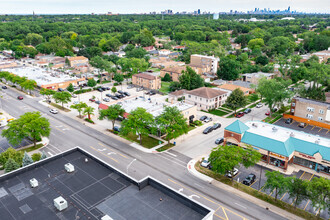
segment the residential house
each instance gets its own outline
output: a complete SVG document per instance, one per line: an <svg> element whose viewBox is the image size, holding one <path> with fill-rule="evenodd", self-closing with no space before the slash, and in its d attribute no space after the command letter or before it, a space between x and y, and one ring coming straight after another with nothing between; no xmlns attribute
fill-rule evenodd
<svg viewBox="0 0 330 220"><path fill-rule="evenodd" d="M153 57L148 61L151 63L152 67L157 68L163 68L173 66L184 66L185 64L184 62L180 62L174 61L166 57Z"/></svg>
<svg viewBox="0 0 330 220"><path fill-rule="evenodd" d="M260 72L256 72L254 73L248 73L242 74L243 78L242 76L242 81L251 83L257 85L260 78L265 77L266 79L270 79L274 78L275 74L276 73L268 73Z"/></svg>
<svg viewBox="0 0 330 220"><path fill-rule="evenodd" d="M330 57L330 48L327 49L329 50L325 50L313 53L312 55L314 55L318 57L319 59L319 60L320 63L324 62L326 63Z"/></svg>
<svg viewBox="0 0 330 220"><path fill-rule="evenodd" d="M168 56L171 52L172 51L165 49L161 49L163 50L159 50L159 54L160 56L163 55L164 56Z"/></svg>
<svg viewBox="0 0 330 220"><path fill-rule="evenodd" d="M203 110L207 111L213 109L215 109L219 107L223 104L224 104L226 99L227 99L227 92L211 88L206 87L202 87L189 91L185 92L185 103L191 104L192 105L196 105L198 110Z"/></svg>
<svg viewBox="0 0 330 220"><path fill-rule="evenodd" d="M143 47L143 49L147 51L147 52L155 50L155 47L154 46L151 46L147 47Z"/></svg>
<svg viewBox="0 0 330 220"><path fill-rule="evenodd" d="M172 46L172 49L177 50L184 50L187 48L184 46L176 45L178 46Z"/></svg>
<svg viewBox="0 0 330 220"><path fill-rule="evenodd" d="M219 88L223 91L229 92L228 93L229 96L235 89L239 89L243 92L245 96L249 95L253 90L249 88L244 87L232 84L224 84L217 87Z"/></svg>
<svg viewBox="0 0 330 220"><path fill-rule="evenodd" d="M80 65L88 65L88 60L89 62L88 58L87 58L83 56L79 56L75 57L69 57L68 59L71 67L74 67Z"/></svg>
<svg viewBox="0 0 330 220"><path fill-rule="evenodd" d="M217 71L218 61L218 59L212 56L208 56L193 54L195 55L191 55L190 60L191 60L189 66L193 68L196 72L196 73L201 74L207 73L210 74L215 75Z"/></svg>
<svg viewBox="0 0 330 220"><path fill-rule="evenodd" d="M166 67L163 69L161 69L160 74L161 77L164 77L166 74L167 73L170 75L173 81L179 82L179 78L182 74L183 73L181 72L186 70L186 66L169 66L171 67Z"/></svg>
<svg viewBox="0 0 330 220"><path fill-rule="evenodd" d="M161 88L161 81L160 77L151 75L147 73L140 73L138 74L134 74L132 77L132 84L138 86L146 88L146 89L157 90Z"/></svg>
<svg viewBox="0 0 330 220"><path fill-rule="evenodd" d="M180 98L181 100L185 98L185 95L188 90L182 89L180 90L179 90L172 92L168 94L168 101L171 103L173 103L179 100Z"/></svg>
<svg viewBox="0 0 330 220"><path fill-rule="evenodd" d="M294 120L304 122L314 121L318 122L319 126L322 126L322 122L323 123L330 125L330 103L328 102L323 102L304 98L298 97L294 97L296 98L293 98L291 103L290 114L294 116Z"/></svg>

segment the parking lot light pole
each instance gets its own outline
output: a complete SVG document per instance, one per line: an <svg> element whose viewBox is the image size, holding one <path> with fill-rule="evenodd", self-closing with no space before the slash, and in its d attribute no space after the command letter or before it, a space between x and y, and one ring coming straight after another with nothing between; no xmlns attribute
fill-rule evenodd
<svg viewBox="0 0 330 220"><path fill-rule="evenodd" d="M262 166L260 166L260 172L259 183L258 190L260 190L261 179L262 171Z"/></svg>

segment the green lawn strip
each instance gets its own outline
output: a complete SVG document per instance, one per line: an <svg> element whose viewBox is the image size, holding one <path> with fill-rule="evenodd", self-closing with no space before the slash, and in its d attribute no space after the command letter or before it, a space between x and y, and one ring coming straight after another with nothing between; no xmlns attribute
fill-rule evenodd
<svg viewBox="0 0 330 220"><path fill-rule="evenodd" d="M166 94L170 92L169 91L170 82L161 82L161 89L160 87L159 91Z"/></svg>
<svg viewBox="0 0 330 220"><path fill-rule="evenodd" d="M25 152L26 150L26 152L30 152L38 149L44 146L42 145L44 144L38 144L35 146L33 146L26 148L18 150L19 151Z"/></svg>
<svg viewBox="0 0 330 220"><path fill-rule="evenodd" d="M235 110L225 104L221 106L230 110Z"/></svg>
<svg viewBox="0 0 330 220"><path fill-rule="evenodd" d="M71 110L61 106L62 105L59 105L55 103L50 103L50 105L57 108L66 112L70 112Z"/></svg>
<svg viewBox="0 0 330 220"><path fill-rule="evenodd" d="M173 147L175 145L171 143L169 144L167 144L161 147L156 149L158 152L161 152L169 149Z"/></svg>
<svg viewBox="0 0 330 220"><path fill-rule="evenodd" d="M223 175L213 172L213 171L206 168L200 166L200 162L198 160L195 165L195 169L201 173L202 173L215 179L223 183L233 187L239 190L255 197L278 207L291 213L301 217L305 219L321 219L310 213L301 209L295 207L278 199L279 200L275 200L275 198L268 195L243 184L232 181L228 178Z"/></svg>
<svg viewBox="0 0 330 220"><path fill-rule="evenodd" d="M196 128L195 126L188 126L188 132Z"/></svg>
<svg viewBox="0 0 330 220"><path fill-rule="evenodd" d="M230 113L233 111L222 107L220 107L217 109L225 112Z"/></svg>
<svg viewBox="0 0 330 220"><path fill-rule="evenodd" d="M252 108L256 107L257 103L253 104L249 106L248 107L252 109Z"/></svg>
<svg viewBox="0 0 330 220"><path fill-rule="evenodd" d="M217 109L212 110L208 111L208 113L219 116L223 116L228 114L229 112L222 111Z"/></svg>
<svg viewBox="0 0 330 220"><path fill-rule="evenodd" d="M159 140L156 139L149 136L142 135L142 146L149 149L154 147L158 145L159 145ZM135 142L139 144L140 144L140 141L136 139L139 137L136 134L130 133L127 135L120 135L124 138L130 141Z"/></svg>

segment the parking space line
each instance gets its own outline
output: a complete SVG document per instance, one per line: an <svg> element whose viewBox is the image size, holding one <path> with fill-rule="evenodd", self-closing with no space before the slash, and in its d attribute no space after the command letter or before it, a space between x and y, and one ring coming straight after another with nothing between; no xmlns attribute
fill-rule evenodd
<svg viewBox="0 0 330 220"><path fill-rule="evenodd" d="M264 188L266 184L264 184L259 191L260 192L261 192L263 188Z"/></svg>
<svg viewBox="0 0 330 220"><path fill-rule="evenodd" d="M227 220L228 220L228 217L223 207L222 206L223 213L224 213Z"/></svg>
<svg viewBox="0 0 330 220"><path fill-rule="evenodd" d="M321 129L317 132L319 132L324 128L319 128Z"/></svg>
<svg viewBox="0 0 330 220"><path fill-rule="evenodd" d="M307 207L310 201L309 199L305 206L303 210L305 210Z"/></svg>
<svg viewBox="0 0 330 220"><path fill-rule="evenodd" d="M214 215L221 219L226 220L226 219L214 213Z"/></svg>
<svg viewBox="0 0 330 220"><path fill-rule="evenodd" d="M254 185L258 180L257 178L249 187L253 188L252 187L252 185Z"/></svg>
<svg viewBox="0 0 330 220"><path fill-rule="evenodd" d="M315 127L314 125L313 128L311 129L312 131Z"/></svg>
<svg viewBox="0 0 330 220"><path fill-rule="evenodd" d="M315 216L317 216L320 210L320 208L319 208L316 213Z"/></svg>

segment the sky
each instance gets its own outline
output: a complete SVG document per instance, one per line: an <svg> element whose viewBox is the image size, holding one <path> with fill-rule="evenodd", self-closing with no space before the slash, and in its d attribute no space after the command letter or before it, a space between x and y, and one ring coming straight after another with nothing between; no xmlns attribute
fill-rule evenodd
<svg viewBox="0 0 330 220"><path fill-rule="evenodd" d="M37 14L85 14L96 13L96 14L109 12L125 14L126 13L146 13L155 11L159 12L167 9L171 9L175 12L187 11L188 12L195 11L198 9L209 12L227 12L231 10L243 11L254 10L254 8L269 8L272 10L283 10L290 6L292 10L303 12L330 13L330 0L157 0L159 1L151 0L0 0L0 14L32 14L33 10Z"/></svg>

